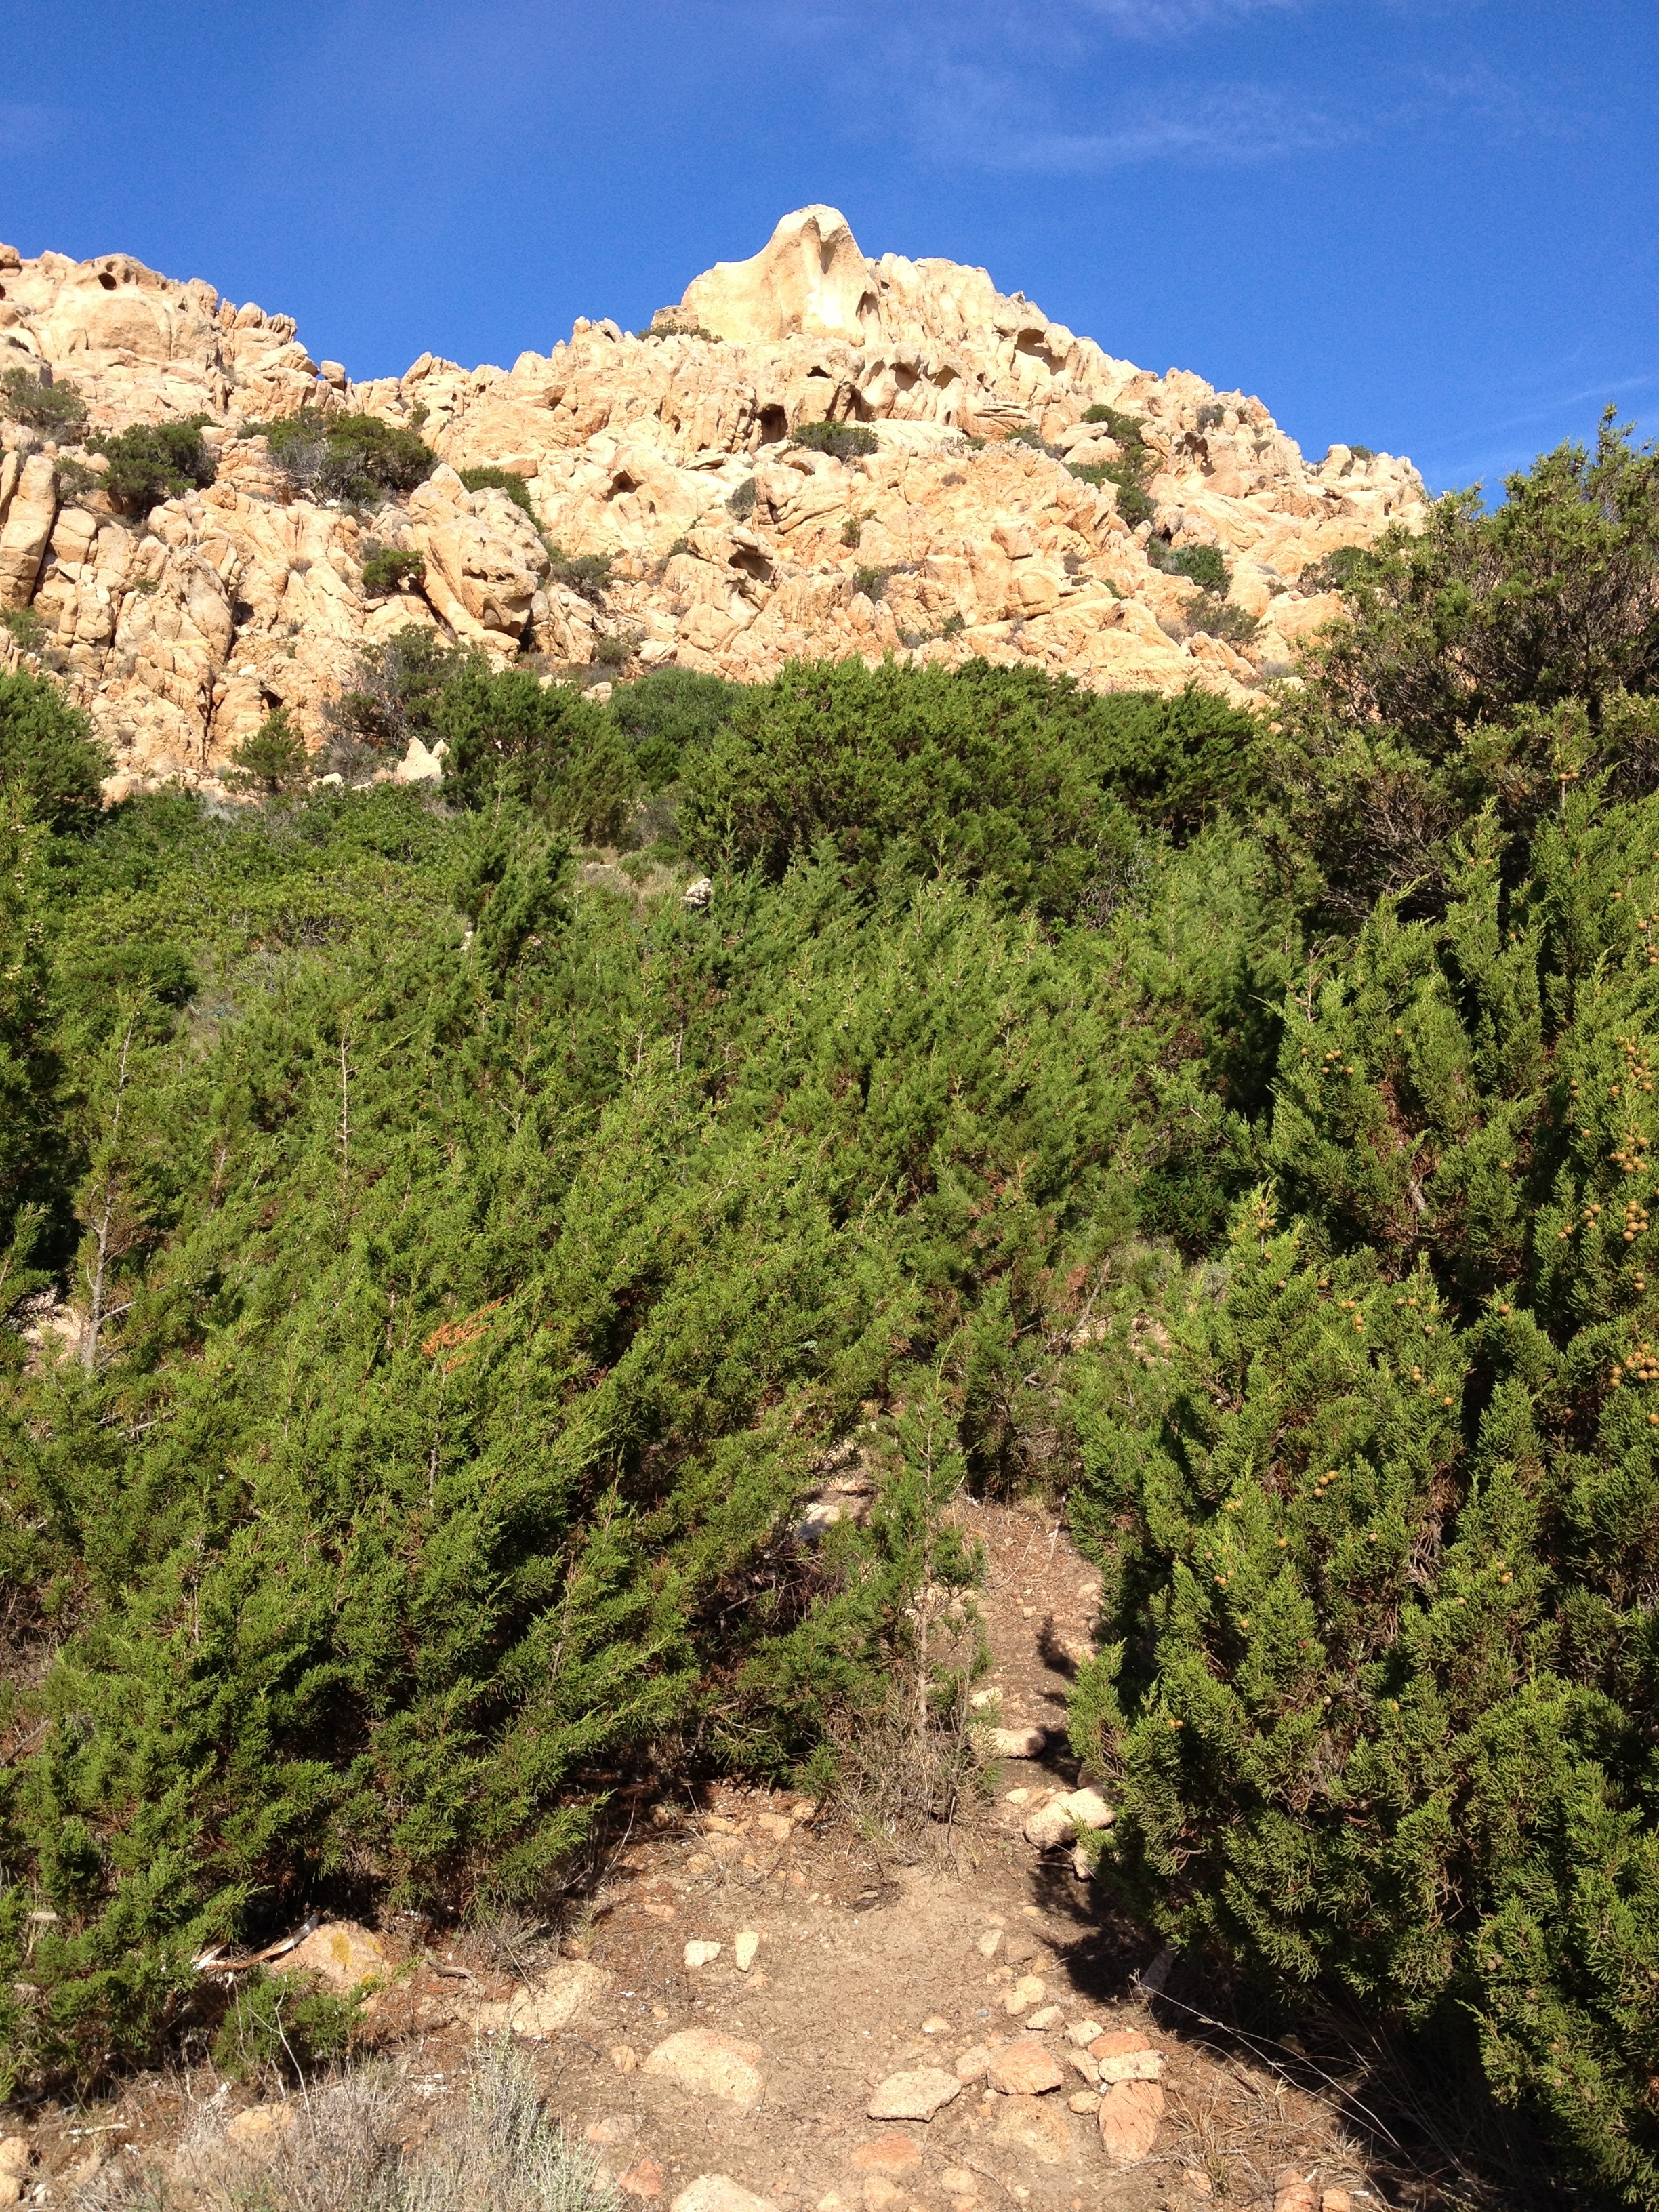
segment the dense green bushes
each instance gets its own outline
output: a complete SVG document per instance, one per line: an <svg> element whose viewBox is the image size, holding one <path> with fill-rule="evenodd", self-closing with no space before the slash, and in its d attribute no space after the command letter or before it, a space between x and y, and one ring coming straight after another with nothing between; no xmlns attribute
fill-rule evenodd
<svg viewBox="0 0 1659 2212"><path fill-rule="evenodd" d="M1145 818L1193 823L1239 787L1241 761L1255 732L1251 719L1196 691L1176 701L1087 693L1037 673L975 663L960 672L866 667L854 660L832 667L799 665L753 691L685 780L680 833L689 848L781 876L793 858L829 840L856 881L957 872L1041 910L1071 915L1110 896L1132 866Z"/></svg>
<svg viewBox="0 0 1659 2212"><path fill-rule="evenodd" d="M623 689L606 711L568 690L400 647L399 679L362 711L449 735L462 811L445 817L392 787L210 819L178 795L128 803L46 854L52 890L20 908L37 981L0 1015L32 1116L7 1178L33 1177L37 1259L56 1267L77 1320L61 1352L0 1335L0 1551L13 1639L33 1657L0 1714L29 1744L0 1775L0 2037L15 2069L88 2076L192 2021L189 1959L204 1942L279 1927L318 1900L401 1901L440 1911L556 1889L614 1776L673 1755L788 1773L888 1703L917 1583L972 1574L938 1539L940 1484L1030 1478L1053 1289L1135 1233L1139 1198L1214 1218L1261 1165L1232 1097L1262 1059L1253 1004L1285 981L1257 860L1231 830L1161 847L1097 926L1056 938L1012 902L1006 873L980 894L930 854L872 871L850 827L802 816L783 878L722 872L711 911L577 891L550 822L608 759L688 786L756 699L682 677ZM872 1522L808 1559L789 1534L814 1455L875 1404L890 1484ZM785 755L806 677L769 693ZM900 713L878 684L842 703ZM998 710L1036 726L1038 692Z"/></svg>
<svg viewBox="0 0 1659 2212"><path fill-rule="evenodd" d="M1655 463L1609 431L1595 455L1552 455L1491 516L1459 500L1352 566L1352 625L1321 645L1268 723L1205 697L1097 696L1027 670L794 667L750 690L675 672L590 699L405 634L367 658L339 727L363 760L419 737L449 747L445 812L399 789L296 798L218 823L176 794L94 814L95 761L45 685L3 695L0 781L17 815L0 904L0 1194L9 1297L52 1273L73 1305L41 1348L0 1335L0 1560L21 1665L0 1711L15 1755L0 1774L0 2036L26 2069L88 2074L189 2017L191 1947L348 1896L441 1911L556 1889L611 1783L677 1759L799 1774L886 1707L920 1582L972 1577L930 1534L950 1483L1061 1486L1103 1579L1102 1655L1079 1682L1074 1741L1117 1802L1102 1875L1178 1939L1292 1995L1313 1986L1478 2052L1496 2092L1527 2104L1593 2184L1640 2205L1659 2191L1659 1285L1650 1254L1659 1018ZM874 1407L884 1488L871 1526L808 1558L790 1533L815 1455ZM650 848L639 895L580 888L564 838ZM686 910L673 872L713 877L708 908Z"/></svg>
<svg viewBox="0 0 1659 2212"><path fill-rule="evenodd" d="M1659 1589L1659 1284L1649 1250L1659 1015L1659 816L1649 669L1657 556L1652 459L1605 432L1599 453L1550 455L1488 516L1468 499L1442 501L1423 540L1395 538L1357 572L1358 621L1324 646L1255 763L1257 817L1309 916L1364 913L1351 938L1316 940L1304 984L1284 1000L1264 1186L1236 1221L1223 1299L1167 1298L1168 1356L1128 1394L1113 1355L1083 1387L1078 1524L1105 1570L1104 1650L1077 1698L1075 1739L1119 1794L1109 1875L1181 1941L1223 1949L1280 1988L1320 1984L1451 2038L1470 2023L1492 2087L1537 2112L1581 2174L1637 2205L1659 2192L1659 1847L1653 1593Z"/></svg>
<svg viewBox="0 0 1659 2212"><path fill-rule="evenodd" d="M60 690L49 678L21 672L0 675L0 807L14 819L39 821L56 834L67 836L87 832L96 823L100 805L100 783L112 765L106 749L94 742L87 716L67 705Z"/></svg>

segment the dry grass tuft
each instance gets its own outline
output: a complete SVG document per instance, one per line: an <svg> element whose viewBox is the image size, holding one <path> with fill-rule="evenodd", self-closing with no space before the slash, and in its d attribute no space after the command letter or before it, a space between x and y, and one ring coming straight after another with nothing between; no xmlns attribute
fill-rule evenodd
<svg viewBox="0 0 1659 2212"><path fill-rule="evenodd" d="M205 2106L180 2149L172 2178L152 2167L135 2175L113 2164L77 2192L78 2212L179 2212L186 2204L205 2212L622 2212L621 2198L589 2151L569 2142L544 2110L534 2070L509 2035L475 2051L464 2113L406 2150L411 2120L405 2084L384 2063L361 2067L312 2085L287 2104L264 2107L272 2122L264 2136L240 2142L228 2133L232 2113Z"/></svg>

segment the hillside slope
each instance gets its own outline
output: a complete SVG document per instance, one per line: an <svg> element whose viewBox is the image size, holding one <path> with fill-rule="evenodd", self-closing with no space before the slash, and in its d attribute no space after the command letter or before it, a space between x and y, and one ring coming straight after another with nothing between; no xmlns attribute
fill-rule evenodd
<svg viewBox="0 0 1659 2212"><path fill-rule="evenodd" d="M317 740L322 710L362 650L414 621L509 660L522 654L591 678L671 664L754 681L803 655L1030 662L1103 688L1206 686L1243 699L1339 606L1316 572L1325 556L1424 514L1424 486L1409 463L1338 446L1312 467L1260 403L1175 369L1160 378L1109 356L978 271L941 260L867 259L836 210L812 207L785 217L761 254L707 272L641 337L579 319L569 339L501 369L422 356L400 378L360 383L307 354L291 321L113 254L82 263L0 247L0 367L71 381L86 399L90 434L204 416L216 477L137 518L97 487L100 458L8 420L0 478L0 611L34 611L36 642L116 751L117 793L173 776L211 787L226 757L279 703ZM362 414L419 432L445 463L424 483L376 508L299 495L256 427L305 411ZM799 426L824 419L869 426L875 450L844 459L788 443ZM424 557L422 588L366 589L364 559L382 547ZM1208 546L1226 562L1227 601L1171 568L1187 550ZM483 466L523 480L536 520L500 487L467 490L455 471ZM604 589L569 568L582 555L610 557Z"/></svg>

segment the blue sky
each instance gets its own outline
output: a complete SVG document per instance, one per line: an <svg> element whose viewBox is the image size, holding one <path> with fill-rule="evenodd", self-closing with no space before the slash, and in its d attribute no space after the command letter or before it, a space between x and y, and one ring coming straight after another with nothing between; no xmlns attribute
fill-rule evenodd
<svg viewBox="0 0 1659 2212"><path fill-rule="evenodd" d="M548 347L583 312L637 326L707 264L757 251L782 211L814 200L841 206L865 247L978 263L1113 352L1255 392L1314 455L1337 437L1413 455L1435 488L1498 477L1564 437L1589 435L1605 403L1659 430L1659 10L1651 0L292 0L0 1L0 238L82 257L116 249L296 316L307 344L362 375L399 371L426 347L469 363Z"/></svg>

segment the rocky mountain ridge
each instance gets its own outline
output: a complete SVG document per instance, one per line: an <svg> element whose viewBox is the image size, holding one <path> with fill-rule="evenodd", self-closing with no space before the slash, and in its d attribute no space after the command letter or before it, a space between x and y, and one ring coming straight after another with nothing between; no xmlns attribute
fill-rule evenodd
<svg viewBox="0 0 1659 2212"><path fill-rule="evenodd" d="M205 416L216 480L135 517L98 488L99 458L8 420L0 433L0 614L32 609L38 623L0 640L11 665L32 641L116 750L115 792L173 777L212 788L229 753L279 704L319 743L325 709L363 650L416 623L489 653L593 682L672 664L759 681L796 656L1028 662L1102 688L1206 686L1249 698L1340 605L1315 573L1334 551L1423 517L1426 494L1410 463L1338 445L1312 466L1258 400L1114 358L976 270L941 260L867 259L837 211L817 206L786 216L760 254L707 271L641 335L579 318L569 339L501 368L421 356L401 378L361 381L307 353L291 321L113 254L83 262L0 248L0 368L75 383L93 433ZM441 460L426 483L373 510L304 495L257 427L311 410L415 428ZM363 563L375 548L419 553L425 569L418 588L368 588ZM801 424L863 425L875 449L844 459L790 443ZM1123 454L1123 418L1138 424L1144 499L1099 476ZM1190 548L1213 548L1226 565L1226 599L1171 568ZM482 467L520 479L532 512L501 488L466 489L459 472ZM609 560L605 588L571 576L580 556Z"/></svg>

